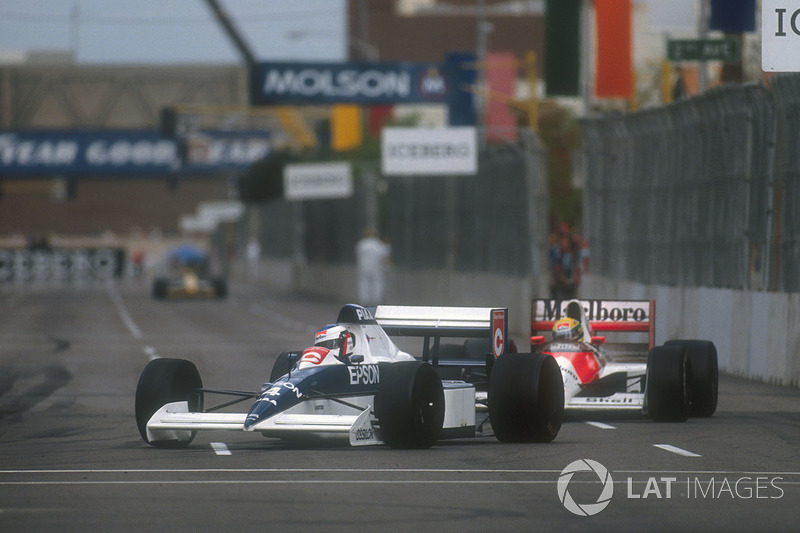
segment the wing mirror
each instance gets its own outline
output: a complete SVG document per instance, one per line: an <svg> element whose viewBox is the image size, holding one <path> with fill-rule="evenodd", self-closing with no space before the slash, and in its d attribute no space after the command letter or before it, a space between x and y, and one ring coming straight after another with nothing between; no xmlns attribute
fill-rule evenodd
<svg viewBox="0 0 800 533"><path fill-rule="evenodd" d="M350 356L350 362L355 364L364 362L364 355L360 354L358 355L354 355Z"/></svg>
<svg viewBox="0 0 800 533"><path fill-rule="evenodd" d="M545 336L539 335L534 335L536 336L531 336L530 340L531 350L532 352L535 351L535 347L540 346L545 344Z"/></svg>
<svg viewBox="0 0 800 533"><path fill-rule="evenodd" d="M590 343L597 346L605 344L606 339L605 336L592 336L591 339Z"/></svg>

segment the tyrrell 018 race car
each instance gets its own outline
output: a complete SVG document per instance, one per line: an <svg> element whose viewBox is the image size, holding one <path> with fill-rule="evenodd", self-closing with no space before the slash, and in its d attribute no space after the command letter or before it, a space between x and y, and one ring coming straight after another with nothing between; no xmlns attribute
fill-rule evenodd
<svg viewBox="0 0 800 533"><path fill-rule="evenodd" d="M554 356L561 370L564 385L565 407L568 412L607 411L639 411L657 421L684 421L690 416L711 417L717 408L718 372L717 352L713 342L701 340L671 340L660 346L655 346L655 300L573 300L567 301L533 300L531 349ZM621 336L624 342L611 343L597 333ZM637 336L647 338L646 342L627 342ZM548 341L544 332L552 336Z"/></svg>
<svg viewBox="0 0 800 533"><path fill-rule="evenodd" d="M192 245L181 245L170 250L165 256L162 267L162 271L153 281L152 295L156 299L179 298L224 298L227 294L227 284L224 278L211 275L210 259L206 251Z"/></svg>
<svg viewBox="0 0 800 533"><path fill-rule="evenodd" d="M144 441L155 446L176 447L189 445L197 431L219 429L251 432L282 439L338 438L354 446L385 443L394 448L426 448L443 438L473 437L482 433L487 419L499 441L526 442L549 442L555 438L561 426L564 404L562 376L553 356L540 353L508 353L507 309L379 306L373 311L353 304L342 307L336 323L324 327L317 332L314 345L302 351L282 352L275 362L269 380L255 392L206 389L194 364L184 359L154 359L143 369L136 392L135 406L137 426ZM398 348L389 335L419 337L424 341L421 360ZM449 344L459 355L449 361L439 356L447 352L440 339L451 337L466 338L463 345ZM207 395L232 395L234 399L211 408L204 408ZM247 412L222 412L243 400L252 402ZM471 360L464 346L473 346L475 341L486 349Z"/></svg>

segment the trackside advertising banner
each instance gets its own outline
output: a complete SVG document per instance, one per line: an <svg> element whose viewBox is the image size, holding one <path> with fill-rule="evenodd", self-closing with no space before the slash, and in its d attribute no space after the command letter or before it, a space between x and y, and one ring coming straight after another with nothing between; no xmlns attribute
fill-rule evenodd
<svg viewBox="0 0 800 533"><path fill-rule="evenodd" d="M102 130L90 131L68 130L14 131L0 131L0 176L73 175L138 175L212 171L230 168L245 168L270 152L270 140L266 132L204 132L187 139L166 138L151 130Z"/></svg>
<svg viewBox="0 0 800 533"><path fill-rule="evenodd" d="M389 175L470 175L477 173L478 161L477 135L475 127L427 128L413 128L390 127L382 129L382 174Z"/></svg>
<svg viewBox="0 0 800 533"><path fill-rule="evenodd" d="M125 253L123 248L111 248L42 249L0 248L0 284L10 282L51 281L82 281L111 279L121 277L124 272L125 262Z"/></svg>
<svg viewBox="0 0 800 533"><path fill-rule="evenodd" d="M445 69L442 65L422 63L390 62L350 62L334 63L312 62L308 63L267 62L256 64L251 77L251 105L287 104L330 104L334 103L389 104L446 102L450 88Z"/></svg>

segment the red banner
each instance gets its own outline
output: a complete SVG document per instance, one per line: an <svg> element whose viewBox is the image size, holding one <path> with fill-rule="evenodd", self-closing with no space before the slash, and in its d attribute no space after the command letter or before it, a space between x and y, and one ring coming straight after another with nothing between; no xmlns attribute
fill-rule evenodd
<svg viewBox="0 0 800 533"><path fill-rule="evenodd" d="M515 141L517 137L517 123L516 118L510 108L509 104L514 98L515 86L517 78L517 60L513 52L493 52L486 55L486 79L489 91L489 98L487 107L486 128L487 126L486 137L488 141Z"/></svg>
<svg viewBox="0 0 800 533"><path fill-rule="evenodd" d="M596 58L595 95L599 98L631 98L633 89L632 66L632 9L631 0L594 0L597 39Z"/></svg>

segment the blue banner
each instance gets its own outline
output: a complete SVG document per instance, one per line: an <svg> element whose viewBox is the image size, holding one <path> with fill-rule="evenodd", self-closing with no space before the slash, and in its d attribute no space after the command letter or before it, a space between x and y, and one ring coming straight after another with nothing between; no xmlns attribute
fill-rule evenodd
<svg viewBox="0 0 800 533"><path fill-rule="evenodd" d="M709 29L731 33L755 32L756 22L756 4L755 0L711 0L711 14L709 24Z"/></svg>
<svg viewBox="0 0 800 533"><path fill-rule="evenodd" d="M291 63L266 62L255 65L251 77L251 105L287 104L320 104L349 103L370 104L441 103L447 101L450 85L443 67L437 64L397 62Z"/></svg>
<svg viewBox="0 0 800 533"><path fill-rule="evenodd" d="M226 169L246 168L254 162L266 156L270 150L270 138L267 132L198 132L181 139L167 138L152 130L96 130L92 131L70 130L0 131L0 176L11 177L54 175L85 176L93 175L134 176L194 172L208 172Z"/></svg>

